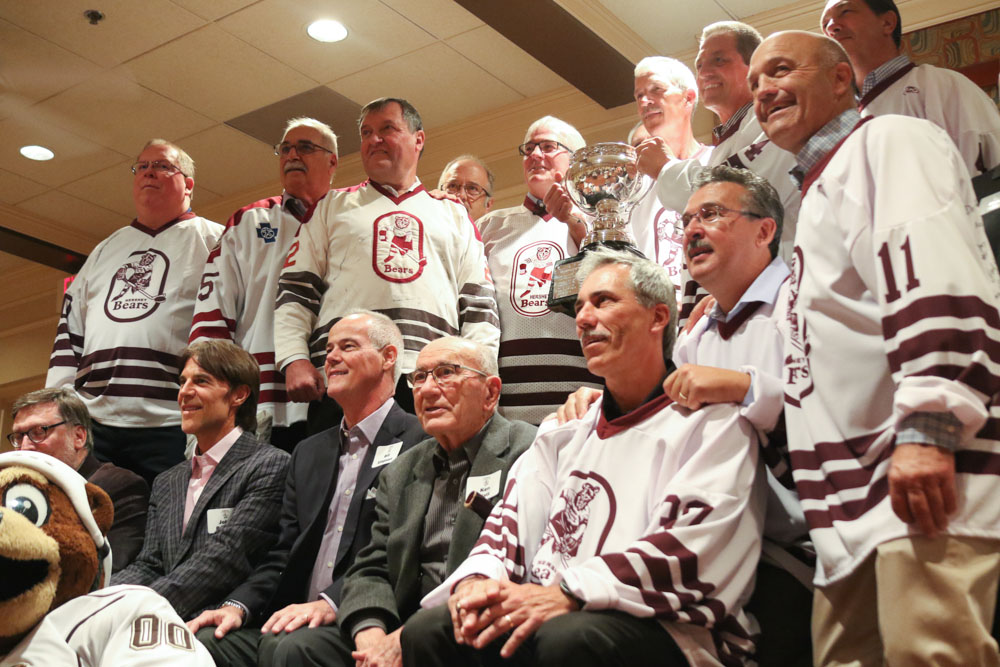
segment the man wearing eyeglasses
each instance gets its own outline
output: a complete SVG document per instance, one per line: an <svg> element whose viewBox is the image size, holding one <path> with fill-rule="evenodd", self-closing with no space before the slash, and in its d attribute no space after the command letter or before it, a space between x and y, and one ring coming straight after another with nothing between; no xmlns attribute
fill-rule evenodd
<svg viewBox="0 0 1000 667"><path fill-rule="evenodd" d="M191 343L212 338L230 339L253 354L261 368L261 395L258 407L258 437L289 452L306 434L307 407L304 402L322 397L323 378L315 368L313 382L288 395L283 377L274 364L274 313L278 276L308 210L328 192L337 167L337 137L329 126L312 118L300 117L288 121L282 140L274 147L283 194L255 202L238 210L231 216L218 246L210 255L204 270L189 339Z"/></svg>
<svg viewBox="0 0 1000 667"><path fill-rule="evenodd" d="M598 249L586 255L577 275L583 279L576 302L576 327L590 370L606 382L603 399L579 419L543 431L514 467L500 504L493 511L468 559L421 604L425 607L402 629L403 662L424 667L494 664L505 658L518 665L571 665L577 667L747 664L752 657L752 625L742 609L753 583L765 499L755 434L734 404L719 404L694 412L671 401L660 386L672 367L670 355L675 335L676 304L672 282L660 265L626 252Z"/></svg>
<svg viewBox="0 0 1000 667"><path fill-rule="evenodd" d="M444 168L439 180L438 189L459 199L468 211L471 219L476 222L493 207L494 175L487 165L475 156L467 154L453 159Z"/></svg>
<svg viewBox="0 0 1000 667"><path fill-rule="evenodd" d="M190 206L194 185L194 162L180 147L161 139L153 139L143 149L132 167L136 217L128 227L116 231L96 247L66 292L46 380L46 386L74 385L93 418L94 451L99 459L139 472L150 484L157 474L183 460L186 443L177 402L179 368L177 357L184 348L205 261L222 233L223 226L196 216Z"/></svg>
<svg viewBox="0 0 1000 667"><path fill-rule="evenodd" d="M418 419L430 437L401 455L381 472L377 488L371 543L357 556L345 579L338 615L340 633L322 633L325 645L314 645L311 653L286 654L271 664L350 666L357 664L399 665L399 629L419 607L420 598L443 581L466 556L482 528L486 514L504 491L507 474L514 461L531 443L536 429L528 424L509 421L494 413L502 388L491 349L482 344L457 337L443 337L431 342L420 351L411 378ZM477 494L471 507L462 503L473 492Z"/></svg>
<svg viewBox="0 0 1000 667"><path fill-rule="evenodd" d="M461 335L495 350L499 339L499 324L493 287L479 235L464 206L452 200L432 197L416 176L425 137L418 111L403 98L378 98L363 107L358 122L361 139L361 160L368 179L357 186L331 192L317 206L290 249L279 278L275 317L275 354L277 367L284 372L288 391L293 400L306 400L322 394L322 377L317 377L328 331L338 319L355 308L367 308L387 315L401 327L407 342L401 358L404 372L413 371L417 352L425 343L445 335ZM337 406L321 403L310 409L309 432L323 430L340 420ZM396 392L396 401L406 408L412 407L412 393L402 380Z"/></svg>
<svg viewBox="0 0 1000 667"><path fill-rule="evenodd" d="M1000 336L1000 284L964 159L947 132L928 120L894 115L860 118L854 98L855 77L847 52L834 40L814 33L794 31L771 34L752 55L748 78L757 117L770 140L796 155L795 175L803 192L791 279L784 352L786 415L793 470L817 553L816 594L812 613L815 664L999 665L1000 655L990 632L1000 571L1000 504L996 503L1000 450L996 427Z"/></svg>
<svg viewBox="0 0 1000 667"><path fill-rule="evenodd" d="M40 452L58 459L107 492L113 503L114 515L113 522L107 536L112 548L112 571L117 572L129 564L142 548L149 500L149 487L143 479L129 470L107 463L100 463L94 455L90 416L84 404L72 389L64 387L37 390L23 395L15 400L12 407L13 426L7 438L14 449Z"/></svg>
<svg viewBox="0 0 1000 667"><path fill-rule="evenodd" d="M403 347L402 334L387 316L362 310L342 318L330 329L326 360L327 392L345 409L342 424L304 440L293 452L282 505L279 541L247 581L238 586L218 609L207 610L189 624L212 654L219 667L281 664L318 642L322 647L324 635L341 633L335 624L345 574L360 550L368 544L375 515L375 483L386 466L425 437L417 418L403 411L392 398L400 371L399 354Z"/></svg>
<svg viewBox="0 0 1000 667"><path fill-rule="evenodd" d="M575 335L572 319L565 314L551 311L546 305L555 261L577 254L585 230L580 212L573 207L560 183L566 176L572 152L584 146L585 140L574 127L552 116L546 116L532 123L525 135L525 142L519 148L527 192L521 205L492 212L478 221L491 273L496 284L501 326L499 357L500 374L503 384L499 410L504 416L538 424L571 392L583 385L599 386L599 380L589 374Z"/></svg>

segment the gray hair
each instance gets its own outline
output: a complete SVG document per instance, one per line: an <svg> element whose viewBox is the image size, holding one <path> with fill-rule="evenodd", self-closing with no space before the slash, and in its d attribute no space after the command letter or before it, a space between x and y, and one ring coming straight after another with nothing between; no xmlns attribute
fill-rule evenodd
<svg viewBox="0 0 1000 667"><path fill-rule="evenodd" d="M86 429L86 446L89 451L93 451L92 421L87 408L76 392L68 387L61 387L45 388L27 393L17 398L14 402L12 408L12 417L15 419L20 410L40 404L53 403L57 406L62 420L72 425L80 425Z"/></svg>
<svg viewBox="0 0 1000 667"><path fill-rule="evenodd" d="M784 209L776 189L764 178L747 169L735 168L725 165L720 165L703 169L694 177L693 192L711 183L729 182L742 186L746 190L742 206L761 217L772 218L776 224L774 236L769 246L772 261L777 256L782 235Z"/></svg>
<svg viewBox="0 0 1000 667"><path fill-rule="evenodd" d="M382 97L367 103L360 111L357 124L359 131L366 116L373 111L379 111L392 103L400 105L402 116L412 134L423 129L421 117L415 107L408 101L402 98L386 97Z"/></svg>
<svg viewBox="0 0 1000 667"><path fill-rule="evenodd" d="M541 118L533 122L526 131L524 142L530 141L533 134L542 128L546 128L552 131L570 150L574 152L584 147L586 143L582 135L575 127L564 121L553 116L549 115Z"/></svg>
<svg viewBox="0 0 1000 667"><path fill-rule="evenodd" d="M451 160L444 168L439 179L438 188L443 189L446 173L455 165L460 162L469 161L474 163L482 168L487 178L487 195L491 200L495 186L495 175L485 162L478 157L471 154L463 154Z"/></svg>
<svg viewBox="0 0 1000 667"><path fill-rule="evenodd" d="M764 39L757 29L745 23L736 21L719 21L706 26L701 33L699 40L699 49L701 49L705 41L711 37L718 35L732 35L735 39L737 50L740 54L745 64L749 64L752 54Z"/></svg>
<svg viewBox="0 0 1000 667"><path fill-rule="evenodd" d="M676 292L673 282L662 266L650 260L628 252L599 247L586 253L577 272L577 280L581 285L591 273L602 266L613 264L627 266L629 270L629 284L639 304L646 308L652 308L658 304L668 305L670 320L664 330L662 344L664 359L668 364L671 359L676 336L677 313Z"/></svg>
<svg viewBox="0 0 1000 667"><path fill-rule="evenodd" d="M177 166L184 176L194 179L195 175L195 164L193 159L181 148L176 144L167 140L158 138L150 139L145 145L140 153L152 146L165 146L173 149L178 153Z"/></svg>
<svg viewBox="0 0 1000 667"><path fill-rule="evenodd" d="M376 349L381 350L387 346L393 346L397 353L393 369L393 382L397 383L402 373L402 360L405 350L403 337L399 328L393 320L383 313L362 309L353 309L344 316L361 315L369 318L367 333L369 340Z"/></svg>
<svg viewBox="0 0 1000 667"><path fill-rule="evenodd" d="M475 340L457 336L444 336L430 342L453 342L457 343L471 353L473 360L473 365L479 370L491 376L498 376L499 372L496 356L487 346Z"/></svg>
<svg viewBox="0 0 1000 667"><path fill-rule="evenodd" d="M668 86L679 88L682 92L690 90L695 92L695 102L697 102L697 89L695 76L687 66L677 59L661 56L651 56L642 59L636 66L634 70L634 77L651 76Z"/></svg>
<svg viewBox="0 0 1000 667"><path fill-rule="evenodd" d="M300 127L308 127L313 129L320 133L324 140L323 143L325 148L332 150L333 154L338 157L338 149L337 136L329 125L313 118L301 116L293 118L288 121L282 136L282 142L289 132L294 129Z"/></svg>

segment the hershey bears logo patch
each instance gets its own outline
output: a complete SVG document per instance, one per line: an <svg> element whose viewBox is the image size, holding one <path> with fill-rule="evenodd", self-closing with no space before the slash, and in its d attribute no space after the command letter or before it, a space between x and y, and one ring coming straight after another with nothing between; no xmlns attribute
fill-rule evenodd
<svg viewBox="0 0 1000 667"><path fill-rule="evenodd" d="M549 241L540 241L523 246L516 254L511 278L510 299L514 310L520 314L529 317L537 317L550 312L547 303L554 263L564 257L564 250L556 243Z"/></svg>
<svg viewBox="0 0 1000 667"><path fill-rule="evenodd" d="M372 262L375 273L385 280L401 283L413 281L421 275L427 260L424 253L424 228L422 222L411 214L404 211L393 211L377 218L374 223Z"/></svg>
<svg viewBox="0 0 1000 667"><path fill-rule="evenodd" d="M538 581L545 582L552 572L562 571L577 555L585 540L588 545L584 553L600 553L615 520L617 504L614 493L606 479L597 473L575 471L570 474L573 479L553 502L550 517L532 565L532 574Z"/></svg>
<svg viewBox="0 0 1000 667"><path fill-rule="evenodd" d="M679 281L682 266L683 248L683 230L680 220L680 215L675 211L660 208L655 217L656 253L656 258L675 282Z"/></svg>
<svg viewBox="0 0 1000 667"><path fill-rule="evenodd" d="M127 322L140 320L152 314L166 298L165 285L170 263L166 255L158 250L149 249L136 251L130 254L128 260L116 270L111 280L105 302L105 313L112 320L118 322Z"/></svg>

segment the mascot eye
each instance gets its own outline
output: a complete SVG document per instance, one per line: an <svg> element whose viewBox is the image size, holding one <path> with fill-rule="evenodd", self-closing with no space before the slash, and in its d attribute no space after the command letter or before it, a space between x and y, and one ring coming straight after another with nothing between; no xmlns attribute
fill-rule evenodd
<svg viewBox="0 0 1000 667"><path fill-rule="evenodd" d="M20 514L35 525L40 527L46 523L50 514L50 507L46 495L32 484L20 483L12 486L5 491L3 502L3 506Z"/></svg>

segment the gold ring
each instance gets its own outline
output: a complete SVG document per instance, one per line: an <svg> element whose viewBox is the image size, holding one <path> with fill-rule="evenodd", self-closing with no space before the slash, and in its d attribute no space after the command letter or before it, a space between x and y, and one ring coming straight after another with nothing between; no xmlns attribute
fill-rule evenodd
<svg viewBox="0 0 1000 667"><path fill-rule="evenodd" d="M679 396L681 400L687 400L688 397L685 394L681 392L679 392Z"/></svg>
<svg viewBox="0 0 1000 667"><path fill-rule="evenodd" d="M514 625L511 618L509 614L505 614L505 616L504 617L508 624L508 629L512 629Z"/></svg>
<svg viewBox="0 0 1000 667"><path fill-rule="evenodd" d="M462 611L462 606L460 602L456 602L456 612L461 613Z"/></svg>

